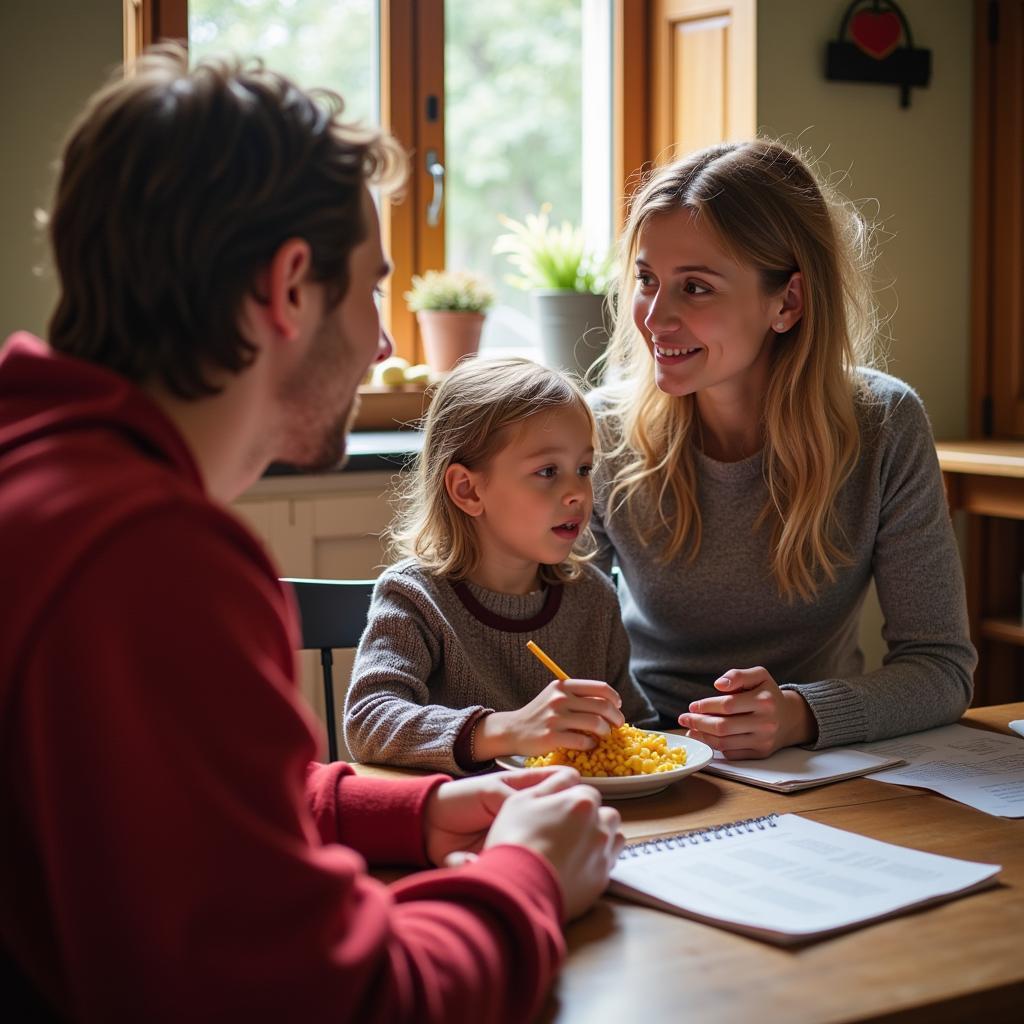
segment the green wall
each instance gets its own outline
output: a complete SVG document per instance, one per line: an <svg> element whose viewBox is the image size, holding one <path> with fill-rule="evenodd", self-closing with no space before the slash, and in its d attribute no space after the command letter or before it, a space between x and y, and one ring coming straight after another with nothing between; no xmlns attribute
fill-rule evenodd
<svg viewBox="0 0 1024 1024"><path fill-rule="evenodd" d="M932 80L929 88L912 90L910 107L900 108L898 87L824 80L825 44L835 36L848 0L759 0L757 57L758 123L764 132L799 139L835 173L849 175L841 187L850 197L874 199L886 236L877 270L882 306L889 315L888 370L915 386L926 403L937 436L951 438L966 433L969 365L972 46L972 0L901 0L917 45L932 50Z"/></svg>
<svg viewBox="0 0 1024 1024"><path fill-rule="evenodd" d="M47 5L35 0L3 0L0 9L0 117L3 128L3 145L0 160L0 224L3 230L3 243L0 247L0 340L19 327L43 334L56 294L43 233L35 224L35 210L49 207L54 179L54 168L67 128L84 100L122 59L122 0L55 0Z"/></svg>
<svg viewBox="0 0 1024 1024"><path fill-rule="evenodd" d="M937 438L964 437L968 421L970 263L973 25L971 0L900 0L918 46L932 50L932 79L928 88L912 90L910 107L901 108L896 86L831 82L824 79L825 47L835 36L848 0L759 0L757 54L758 123L762 132L799 139L838 176L847 175L840 188L852 198L877 200L874 216L882 223L884 242L876 276L880 301L888 320L882 367L911 384L924 399ZM880 664L885 648L880 636L883 619L873 587L862 615L861 642L869 669Z"/></svg>

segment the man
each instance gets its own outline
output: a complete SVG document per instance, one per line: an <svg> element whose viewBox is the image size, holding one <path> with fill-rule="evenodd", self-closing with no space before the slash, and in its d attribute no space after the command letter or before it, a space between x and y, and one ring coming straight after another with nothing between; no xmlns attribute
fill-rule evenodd
<svg viewBox="0 0 1024 1024"><path fill-rule="evenodd" d="M313 763L318 739L294 686L294 611L263 548L223 506L259 477L273 458L321 468L339 461L359 379L391 346L380 327L374 293L388 271L369 185L394 188L403 160L393 141L347 125L287 80L262 70L212 62L189 72L182 52L164 48L91 99L67 142L49 230L61 287L47 345L23 333L9 340L0 359L0 553L7 609L0 619L3 776L0 918L6 993L15 981L58 1017L80 1020L522 1021L534 1014L565 951L560 926L594 902L622 845L617 816L570 772L508 774L454 783L441 776L388 783L357 777L347 765ZM366 863L446 866L385 887L366 874Z"/></svg>

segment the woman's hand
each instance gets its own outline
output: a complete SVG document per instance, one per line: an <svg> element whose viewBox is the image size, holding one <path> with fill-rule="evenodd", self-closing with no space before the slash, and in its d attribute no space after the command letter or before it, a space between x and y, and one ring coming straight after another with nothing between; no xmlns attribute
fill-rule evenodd
<svg viewBox="0 0 1024 1024"><path fill-rule="evenodd" d="M605 682L572 679L564 681L554 680L529 703L517 711L492 713L481 719L474 734L473 745L475 760L482 761L509 754L538 755L547 753L559 747L577 750L592 750L598 739L624 723L619 694Z"/></svg>
<svg viewBox="0 0 1024 1024"><path fill-rule="evenodd" d="M706 743L730 759L763 758L784 747L813 742L817 736L817 723L806 701L794 690L781 690L769 672L761 666L748 669L731 669L713 684L723 695L695 700L678 719L680 726L688 729L688 736Z"/></svg>

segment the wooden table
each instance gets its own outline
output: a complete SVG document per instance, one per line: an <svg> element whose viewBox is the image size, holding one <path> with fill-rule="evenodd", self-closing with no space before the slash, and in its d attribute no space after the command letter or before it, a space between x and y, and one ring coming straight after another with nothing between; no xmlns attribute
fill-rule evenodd
<svg viewBox="0 0 1024 1024"><path fill-rule="evenodd" d="M627 837L638 838L692 829L775 811L796 812L823 823L930 852L1004 865L998 887L796 949L784 949L612 897L603 897L595 908L567 929L570 954L540 1020L562 1024L725 1024L876 1021L914 1023L1021 1020L1024 1003L1024 820L999 819L926 791L858 779L785 796L698 773L652 797L618 803ZM966 722L1005 732L1008 720L1024 717L1024 703L969 710ZM371 774L397 774L385 769L361 768Z"/></svg>

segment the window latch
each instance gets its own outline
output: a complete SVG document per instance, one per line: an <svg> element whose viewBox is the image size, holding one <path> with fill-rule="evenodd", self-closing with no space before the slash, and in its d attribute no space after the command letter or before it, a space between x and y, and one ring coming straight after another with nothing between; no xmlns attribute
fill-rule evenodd
<svg viewBox="0 0 1024 1024"><path fill-rule="evenodd" d="M435 228L439 222L444 193L444 184L445 168L438 158L437 150L430 149L426 155L426 169L433 182L433 193L431 201L427 209L427 225Z"/></svg>

